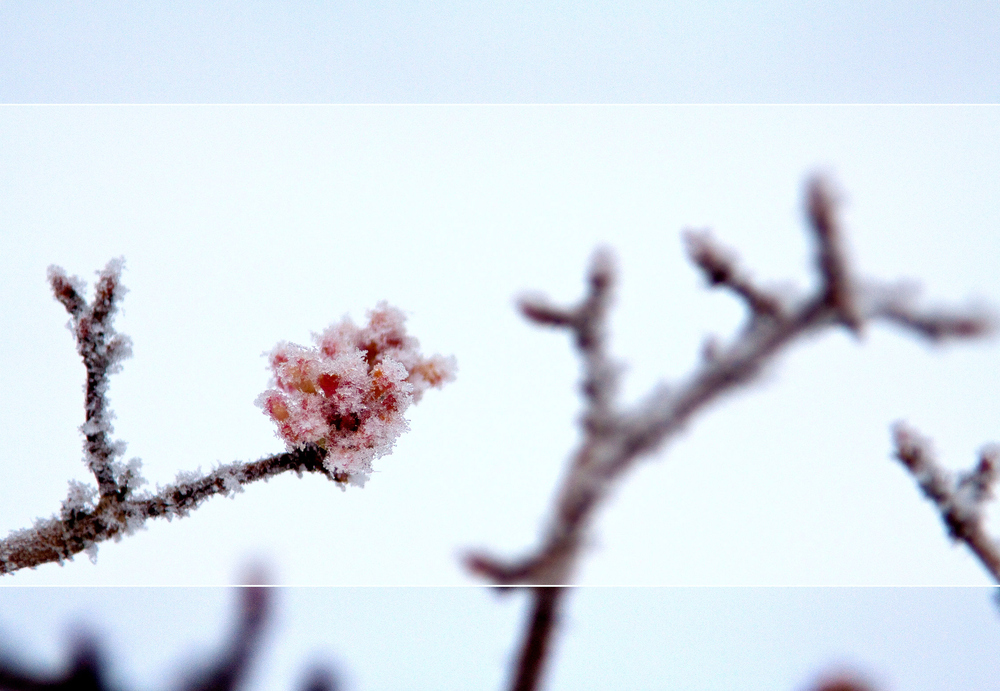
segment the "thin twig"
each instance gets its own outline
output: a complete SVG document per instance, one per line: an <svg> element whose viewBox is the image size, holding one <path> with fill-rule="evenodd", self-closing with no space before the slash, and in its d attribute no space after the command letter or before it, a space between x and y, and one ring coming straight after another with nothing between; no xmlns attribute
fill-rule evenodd
<svg viewBox="0 0 1000 691"><path fill-rule="evenodd" d="M984 523L984 504L991 499L1000 469L1000 450L996 446L983 448L977 464L971 471L961 474L956 478L938 464L931 449L930 441L902 422L897 422L893 428L896 457L914 477L926 497L936 505L951 538L964 543L969 547L996 582L1000 584L1000 544L987 533Z"/></svg>
<svg viewBox="0 0 1000 691"><path fill-rule="evenodd" d="M835 213L836 199L829 181L821 177L814 177L807 186L807 211L813 231L819 243L817 261L823 281L825 291L824 300L837 314L844 325L859 335L863 322L863 317L858 311L855 302L856 296L852 284L853 278L849 269L843 243L842 235Z"/></svg>
<svg viewBox="0 0 1000 691"><path fill-rule="evenodd" d="M112 414L108 408L106 397L109 375L120 370L122 361L131 355L131 342L129 337L115 333L112 322L120 301L126 291L119 281L124 259L119 258L110 261L100 275L93 302L88 304L80 293L83 287L82 280L69 278L59 267L50 266L48 270L49 281L58 301L62 303L71 316L70 328L76 339L78 351L84 362L87 372L85 391L85 422L81 429L85 436L85 461L97 479L100 496L105 497L122 491L121 482L127 483L127 479L117 477L115 459L124 452L124 444L110 442Z"/></svg>
<svg viewBox="0 0 1000 691"><path fill-rule="evenodd" d="M267 457L254 462L224 465L205 475L192 477L162 488L154 494L131 492L123 497L117 493L101 497L96 505L65 506L60 516L38 521L33 527L13 532L0 542L0 574L52 562L62 562L81 552L93 550L100 541L119 539L138 530L149 519L183 517L209 498L219 495L231 496L241 491L243 486L287 472L316 473L339 482L345 480L331 473L324 464L325 453L313 444L301 449Z"/></svg>

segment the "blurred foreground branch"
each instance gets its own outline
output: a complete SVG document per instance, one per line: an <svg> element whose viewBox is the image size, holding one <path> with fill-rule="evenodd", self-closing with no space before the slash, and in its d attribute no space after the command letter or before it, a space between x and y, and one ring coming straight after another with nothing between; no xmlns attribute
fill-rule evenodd
<svg viewBox="0 0 1000 691"><path fill-rule="evenodd" d="M177 691L235 691L246 688L255 659L260 654L262 637L271 616L273 594L268 587L251 586L238 589L239 605L238 618L226 645L204 669L183 675ZM111 691L115 687L109 686L106 660L101 654L98 642L90 638L81 638L77 641L68 671L62 675L47 677L30 674L9 660L0 660L0 691ZM330 670L317 669L303 682L302 691L338 691L337 679Z"/></svg>
<svg viewBox="0 0 1000 691"><path fill-rule="evenodd" d="M995 330L995 315L973 307L931 311L914 304L911 290L856 276L845 254L844 242L835 211L836 201L826 180L814 177L806 186L806 213L816 245L817 291L791 296L759 286L739 264L733 251L719 244L708 231L687 231L684 237L690 259L701 269L710 285L727 289L746 305L748 316L744 325L726 345L713 338L706 342L701 364L680 383L657 385L639 405L625 409L617 401L621 369L610 356L607 334L608 313L617 277L612 253L600 248L592 258L586 296L576 306L560 307L537 295L521 300L521 312L532 322L568 330L573 336L583 369L581 388L585 404L581 422L583 438L560 485L539 546L528 555L509 561L481 551L466 556L467 568L496 585L529 585L534 606L521 643L521 661L510 688L522 691L537 689L549 643L538 640L541 631L550 637L558 620L562 590L536 586L569 584L596 509L603 504L619 481L643 458L659 450L708 405L756 379L775 358L799 339L827 328L841 326L860 338L869 323L888 322L934 343L985 336Z"/></svg>
<svg viewBox="0 0 1000 691"><path fill-rule="evenodd" d="M993 498L1000 460L1000 448L994 445L983 448L977 465L970 471L960 474L957 478L937 463L929 440L923 437L919 433L900 422L893 427L896 450L896 457L913 476L926 497L936 505L951 538L965 543L991 575L993 580L1000 584L1000 544L986 532L984 510L986 501Z"/></svg>
<svg viewBox="0 0 1000 691"><path fill-rule="evenodd" d="M219 650L193 669L186 669L172 676L178 681L168 687L177 691L238 691L261 686L253 677L264 653L263 640L273 619L274 588L252 586L233 589L238 605L236 620L226 640ZM110 683L112 663L103 655L101 642L91 637L78 637L72 648L69 663L64 673L47 674L28 671L28 664L18 663L11 657L14 651L0 648L0 691L129 691ZM861 677L849 672L822 675L814 684L807 687L811 691L872 691L873 687ZM313 666L301 679L298 688L302 691L337 691L343 687L334 669L326 666ZM344 594L342 589L318 589L310 591L318 598L316 606L335 611L324 598L331 593ZM401 688L413 687L412 677L397 685ZM542 646L547 636L543 635L536 639ZM157 686L146 681L141 688ZM559 592L557 588L548 588L549 593ZM136 616L143 616L142 611L135 611Z"/></svg>

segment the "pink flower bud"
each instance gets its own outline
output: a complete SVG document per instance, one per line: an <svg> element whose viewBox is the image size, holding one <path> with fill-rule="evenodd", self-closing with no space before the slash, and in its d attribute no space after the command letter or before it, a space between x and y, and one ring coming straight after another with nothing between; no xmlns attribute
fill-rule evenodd
<svg viewBox="0 0 1000 691"><path fill-rule="evenodd" d="M419 341L405 332L405 314L383 302L370 312L368 326L358 327L347 317L314 338L318 346L309 348L289 343L279 343L269 357L275 387L261 394L256 402L277 425L277 434L292 449L312 442L327 451L326 465L331 472L363 483L371 471L372 460L390 452L398 436L409 428L403 414L411 402L417 401L428 387L439 388L455 378L456 360L436 355L426 359L419 353Z"/></svg>

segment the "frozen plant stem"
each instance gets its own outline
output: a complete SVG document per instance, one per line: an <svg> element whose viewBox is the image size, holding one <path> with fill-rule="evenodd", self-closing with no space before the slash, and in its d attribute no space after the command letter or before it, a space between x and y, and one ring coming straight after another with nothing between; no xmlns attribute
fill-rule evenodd
<svg viewBox="0 0 1000 691"><path fill-rule="evenodd" d="M539 685L545 662L551 651L554 630L556 625L564 592L563 587L549 586L531 588L533 610L527 620L517 666L514 671L512 691L534 691Z"/></svg>
<svg viewBox="0 0 1000 691"><path fill-rule="evenodd" d="M538 547L522 559L506 560L484 552L472 552L465 558L468 569L497 585L514 586L562 585L570 583L591 521L618 481L642 458L657 451L688 424L694 415L726 394L753 381L787 347L800 338L829 327L844 326L860 339L869 322L888 322L934 343L985 336L994 330L995 316L976 309L926 310L914 305L909 288L855 277L845 254L844 242L835 213L835 199L826 180L816 176L806 186L806 216L816 244L816 263L819 285L814 292L790 296L759 285L739 265L734 252L718 244L708 231L686 231L684 238L690 259L701 269L710 285L728 289L747 306L748 320L727 345L708 339L700 365L677 385L658 385L636 406L624 409L617 400L621 368L611 358L607 343L607 319L616 279L614 258L608 249L599 249L592 258L586 297L574 307L560 307L537 295L522 299L520 309L530 321L570 331L582 361L582 391L585 407L581 418L582 440L557 491L554 506ZM546 644L530 642L536 631L552 632L559 598L551 588L530 588L534 605L522 648L522 666L511 688L526 691L537 687ZM529 650L537 650L535 666L523 664Z"/></svg>
<svg viewBox="0 0 1000 691"><path fill-rule="evenodd" d="M179 473L175 483L152 492L141 490L140 459L120 462L126 444L111 440L113 414L107 404L108 379L131 353L131 340L115 332L111 322L125 290L120 281L123 259L112 260L100 274L92 303L83 299L84 282L55 267L49 267L49 280L55 296L71 315L70 327L87 371L85 390L84 461L97 480L97 489L73 480L59 515L14 532L0 542L0 575L50 562L62 562L85 550L94 558L98 542L133 533L149 519L183 517L213 495L235 496L245 485L286 472L321 474L341 485L364 483L374 458L389 452L398 436L408 427L402 413L430 387L439 387L454 378L455 358L422 357L416 339L405 334L403 313L383 303L370 313L370 325L359 329L347 319L327 330L321 340L322 350L311 350L283 342L273 351L271 361L279 388L266 391L260 398L261 405L277 424L289 450L252 462L221 465L208 473Z"/></svg>
<svg viewBox="0 0 1000 691"><path fill-rule="evenodd" d="M1000 448L991 445L981 450L979 462L972 470L956 478L936 462L929 440L899 421L893 428L896 457L913 476L926 497L936 505L951 538L965 543L991 575L994 581L1000 584L1000 546L986 531L984 524L984 503L993 497L993 489L996 483L1000 461Z"/></svg>
<svg viewBox="0 0 1000 691"><path fill-rule="evenodd" d="M119 281L124 259L120 258L110 261L100 275L93 302L88 305L80 294L83 287L82 281L70 278L58 267L49 266L48 277L56 299L64 306L71 317L70 327L74 334L78 350L86 368L85 402L86 418L81 430L85 436L85 461L96 477L101 498L112 495L121 489L115 475L114 459L124 452L124 445L111 443L110 438L112 413L107 409L106 396L109 383L109 375L120 371L122 361L131 355L131 342L129 337L115 333L112 323L120 301L126 291ZM124 483L129 484L126 476Z"/></svg>

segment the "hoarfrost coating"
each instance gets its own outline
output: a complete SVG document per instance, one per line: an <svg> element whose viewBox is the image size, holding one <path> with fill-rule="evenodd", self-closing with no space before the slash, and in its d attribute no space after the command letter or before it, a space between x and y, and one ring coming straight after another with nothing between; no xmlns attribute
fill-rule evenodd
<svg viewBox="0 0 1000 691"><path fill-rule="evenodd" d="M258 401L279 425L279 432L290 446L289 451L253 461L219 465L206 475L199 471L178 471L175 484L139 491L144 482L140 459L121 462L126 442L111 440L113 413L107 403L109 375L120 370L122 360L131 354L131 340L114 330L112 322L125 289L120 282L123 259L114 259L100 273L93 300L88 302L82 294L86 283L54 266L48 268L49 281L56 298L71 315L70 328L87 371L85 390L84 461L97 480L96 488L72 479L58 516L36 520L32 528L14 531L0 541L0 574L49 562L62 563L82 551L95 561L98 543L134 533L150 518L184 516L214 495L235 496L245 485L289 471L319 473L341 484L364 485L374 457L386 454L407 425L402 412L428 388L454 379L455 358L421 357L416 339L405 334L403 313L381 302L369 315L369 326L358 328L346 318L317 337L318 350L282 342L270 356L278 389L265 392Z"/></svg>
<svg viewBox="0 0 1000 691"><path fill-rule="evenodd" d="M277 435L285 441L290 450L314 443L328 453L325 464L330 473L348 480L363 483L370 473L372 460L390 452L397 438L409 428L402 413L430 387L439 387L455 378L456 360L436 355L426 359L419 353L419 340L406 334L404 313L383 301L368 313L368 326L358 327L347 317L314 337L317 345L311 348L285 342L279 343L269 355L275 387L261 394L256 402L278 425Z"/></svg>

